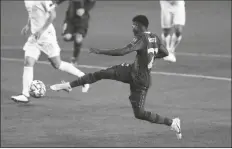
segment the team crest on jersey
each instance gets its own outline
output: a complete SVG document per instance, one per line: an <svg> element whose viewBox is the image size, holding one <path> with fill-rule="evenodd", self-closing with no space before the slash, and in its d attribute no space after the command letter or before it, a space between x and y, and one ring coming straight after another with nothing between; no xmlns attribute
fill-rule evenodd
<svg viewBox="0 0 232 149"><path fill-rule="evenodd" d="M152 43L156 42L156 38L148 38L148 40L151 44Z"/></svg>

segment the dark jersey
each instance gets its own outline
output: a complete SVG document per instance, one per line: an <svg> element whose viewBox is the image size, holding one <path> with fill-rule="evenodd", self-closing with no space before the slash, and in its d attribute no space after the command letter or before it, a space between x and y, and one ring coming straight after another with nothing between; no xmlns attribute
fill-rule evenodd
<svg viewBox="0 0 232 149"><path fill-rule="evenodd" d="M76 19L83 20L89 20L89 12L94 6L96 1L94 0L83 0L83 2L80 1L70 0L69 3L68 9L66 13L66 18L70 20L73 19L78 20ZM85 9L85 13L81 17L77 15L77 10L81 8L84 8Z"/></svg>
<svg viewBox="0 0 232 149"><path fill-rule="evenodd" d="M149 32L145 32L141 34L135 36L134 40L127 46L130 46L131 50L136 51L137 53L134 63L132 65L132 76L135 81L141 85L143 85L147 87L149 87L150 83L150 71L151 71L154 60L155 54L159 53L158 52L159 45L161 44L159 38L154 34Z"/></svg>

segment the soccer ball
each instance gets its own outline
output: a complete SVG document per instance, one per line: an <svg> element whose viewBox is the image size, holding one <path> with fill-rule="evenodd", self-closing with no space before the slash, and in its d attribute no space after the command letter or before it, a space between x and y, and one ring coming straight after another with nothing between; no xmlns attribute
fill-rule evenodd
<svg viewBox="0 0 232 149"><path fill-rule="evenodd" d="M31 81L33 82L31 83L29 92L32 97L36 98L40 98L44 96L45 96L46 91L46 87L44 83L42 81L38 80L33 80L35 81Z"/></svg>

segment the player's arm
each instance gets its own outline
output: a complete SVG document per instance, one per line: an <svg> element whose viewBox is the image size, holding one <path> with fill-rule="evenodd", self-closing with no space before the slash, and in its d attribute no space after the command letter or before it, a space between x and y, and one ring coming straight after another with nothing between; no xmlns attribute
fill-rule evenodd
<svg viewBox="0 0 232 149"><path fill-rule="evenodd" d="M163 44L162 43L159 47L158 52L155 57L156 58L162 58L168 56L169 54L167 50Z"/></svg>
<svg viewBox="0 0 232 149"><path fill-rule="evenodd" d="M138 39L136 39L131 43L126 46L125 47L112 50L103 50L91 48L90 51L92 53L105 55L114 56L123 56L132 52L142 49L144 46L144 42L142 38Z"/></svg>
<svg viewBox="0 0 232 149"><path fill-rule="evenodd" d="M29 34L29 32L31 28L30 17L28 15L28 20L26 25L25 25L21 31L21 34L26 35L28 32Z"/></svg>
<svg viewBox="0 0 232 149"><path fill-rule="evenodd" d="M28 26L30 28L31 27L30 18L29 16L28 19L26 26Z"/></svg>
<svg viewBox="0 0 232 149"><path fill-rule="evenodd" d="M58 4L51 2L53 1L43 1L44 9L45 7L46 12L48 12L49 16L45 22L45 23L41 29L39 29L43 32L48 28L56 17L56 13L55 8L57 5Z"/></svg>
<svg viewBox="0 0 232 149"><path fill-rule="evenodd" d="M158 41L157 39L158 43L157 41L158 49L158 51L156 55L155 54L155 58L161 58L165 57L169 55L168 51L165 46L161 43L160 39L157 37Z"/></svg>

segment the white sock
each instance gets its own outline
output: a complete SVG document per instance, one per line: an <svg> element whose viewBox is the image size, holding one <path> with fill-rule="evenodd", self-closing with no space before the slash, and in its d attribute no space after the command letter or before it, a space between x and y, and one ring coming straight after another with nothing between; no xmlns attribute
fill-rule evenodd
<svg viewBox="0 0 232 149"><path fill-rule="evenodd" d="M85 75L85 73L84 73L75 67L70 63L63 61L62 60L59 68L59 70L60 70L76 76L81 77Z"/></svg>
<svg viewBox="0 0 232 149"><path fill-rule="evenodd" d="M177 39L177 37L175 33L174 33L171 38L171 41L170 46L171 52L175 52L176 47L177 47L180 42L182 38L181 34Z"/></svg>
<svg viewBox="0 0 232 149"><path fill-rule="evenodd" d="M163 33L162 33L161 37L162 39L165 43L166 48L168 51L169 53L170 47L170 41L171 37L170 34L165 37Z"/></svg>
<svg viewBox="0 0 232 149"><path fill-rule="evenodd" d="M28 97L30 96L29 91L30 85L33 80L33 67L26 67L25 65L23 73L23 89L22 94Z"/></svg>

